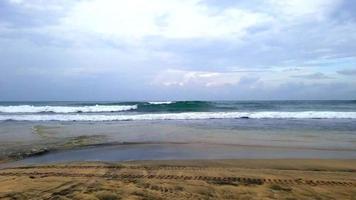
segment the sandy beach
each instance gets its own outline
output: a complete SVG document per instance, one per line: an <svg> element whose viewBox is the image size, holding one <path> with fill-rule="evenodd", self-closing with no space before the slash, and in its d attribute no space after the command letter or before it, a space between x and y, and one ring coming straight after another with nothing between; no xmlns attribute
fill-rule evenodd
<svg viewBox="0 0 356 200"><path fill-rule="evenodd" d="M204 160L176 161L142 161L115 163L91 162L81 162L50 165L30 166L4 169L0 170L0 199L7 199L133 199L354 199L356 195L356 160L287 160L282 160Z"/></svg>

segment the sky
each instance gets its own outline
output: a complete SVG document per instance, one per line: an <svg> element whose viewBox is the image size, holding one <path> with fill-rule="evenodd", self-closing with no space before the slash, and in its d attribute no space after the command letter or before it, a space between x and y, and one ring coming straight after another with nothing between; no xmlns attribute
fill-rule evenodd
<svg viewBox="0 0 356 200"><path fill-rule="evenodd" d="M356 99L356 1L348 0L235 0L48 0L0 0L0 101L60 101L64 100L95 101L179 100L225 100L336 99Z"/></svg>

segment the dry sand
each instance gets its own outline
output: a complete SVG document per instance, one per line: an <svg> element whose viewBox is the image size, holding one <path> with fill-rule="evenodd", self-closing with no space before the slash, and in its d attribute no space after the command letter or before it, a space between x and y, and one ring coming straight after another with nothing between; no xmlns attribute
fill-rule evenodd
<svg viewBox="0 0 356 200"><path fill-rule="evenodd" d="M356 160L216 160L204 161L194 160L192 161L147 161L116 163L73 163L5 169L0 170L0 199L101 199L105 200L116 199L289 199L356 199Z"/></svg>

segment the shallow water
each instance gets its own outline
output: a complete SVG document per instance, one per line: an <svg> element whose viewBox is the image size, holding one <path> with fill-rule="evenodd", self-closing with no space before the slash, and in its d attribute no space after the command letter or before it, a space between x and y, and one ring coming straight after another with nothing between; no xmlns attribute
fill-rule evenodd
<svg viewBox="0 0 356 200"><path fill-rule="evenodd" d="M160 120L148 121L85 122L30 122L8 121L0 123L0 151L5 152L11 152L41 147L51 149L47 144L58 148L57 142L67 141L68 138L99 136L104 139L101 143L109 143L109 146L102 145L92 148L81 149L77 146L75 150L60 151L25 159L15 163L28 164L74 161L114 161L137 160L172 159L226 159L249 158L322 158L345 159L356 159L356 121L351 119L336 120L324 119L305 120L297 119L285 119L281 120L269 119L210 119L208 120L178 120L164 121ZM135 145L111 145L121 143L140 143ZM94 140L93 146L97 145Z"/></svg>
<svg viewBox="0 0 356 200"><path fill-rule="evenodd" d="M356 159L356 151L325 150L311 149L285 148L258 147L246 146L217 145L209 144L129 144L127 145L119 145L99 147L94 147L74 150L70 150L50 153L45 155L32 157L26 159L0 166L2 167L17 166L33 164L45 164L76 161L119 161L142 160L175 160L204 159L271 159L294 158L304 158L333 159Z"/></svg>

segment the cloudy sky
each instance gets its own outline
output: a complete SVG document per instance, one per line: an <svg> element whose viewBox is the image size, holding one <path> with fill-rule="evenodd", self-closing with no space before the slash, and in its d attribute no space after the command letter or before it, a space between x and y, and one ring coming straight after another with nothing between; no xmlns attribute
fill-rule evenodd
<svg viewBox="0 0 356 200"><path fill-rule="evenodd" d="M235 0L63 0L0 0L0 100L167 100L218 99L222 100L273 99L356 99L356 2L351 0Z"/></svg>

